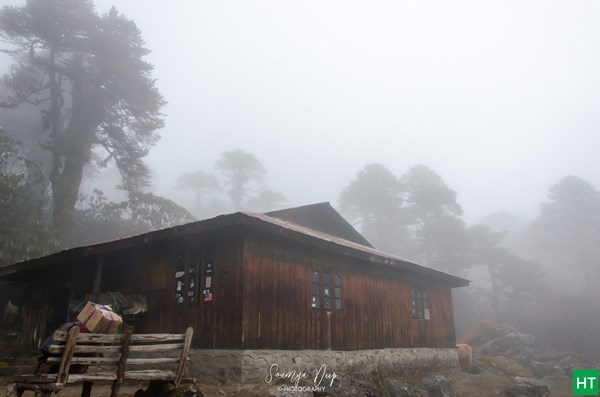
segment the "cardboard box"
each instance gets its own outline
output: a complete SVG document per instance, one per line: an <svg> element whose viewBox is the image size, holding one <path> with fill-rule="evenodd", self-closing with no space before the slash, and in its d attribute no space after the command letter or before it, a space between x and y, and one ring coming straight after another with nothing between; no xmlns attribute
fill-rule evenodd
<svg viewBox="0 0 600 397"><path fill-rule="evenodd" d="M78 315L77 320L85 325L88 330L93 333L117 333L122 322L122 318L109 307L88 301Z"/></svg>

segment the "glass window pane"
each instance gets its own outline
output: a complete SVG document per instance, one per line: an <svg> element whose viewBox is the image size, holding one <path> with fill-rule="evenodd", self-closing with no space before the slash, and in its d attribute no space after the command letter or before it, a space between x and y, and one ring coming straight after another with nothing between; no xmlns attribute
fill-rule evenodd
<svg viewBox="0 0 600 397"><path fill-rule="evenodd" d="M319 273L317 272L312 272L312 282L315 283L319 283Z"/></svg>
<svg viewBox="0 0 600 397"><path fill-rule="evenodd" d="M330 275L327 273L323 273L323 284L326 285L330 285Z"/></svg>
<svg viewBox="0 0 600 397"><path fill-rule="evenodd" d="M327 298L326 296L323 301L323 305L324 309L331 309L331 298Z"/></svg>
<svg viewBox="0 0 600 397"><path fill-rule="evenodd" d="M319 297L312 296L312 307L315 308L319 308L320 306Z"/></svg>
<svg viewBox="0 0 600 397"><path fill-rule="evenodd" d="M319 284L312 284L312 295L314 295L318 296L319 294Z"/></svg>
<svg viewBox="0 0 600 397"><path fill-rule="evenodd" d="M324 290L324 296L328 297L331 296L331 291L330 287L325 287Z"/></svg>
<svg viewBox="0 0 600 397"><path fill-rule="evenodd" d="M340 299L335 299L335 309L337 310L341 310L342 308L342 300Z"/></svg>
<svg viewBox="0 0 600 397"><path fill-rule="evenodd" d="M341 298L342 294L341 290L343 290L340 287L336 287L335 290L335 297L337 298Z"/></svg>
<svg viewBox="0 0 600 397"><path fill-rule="evenodd" d="M341 287L341 277L337 275L334 275L334 286L337 287Z"/></svg>

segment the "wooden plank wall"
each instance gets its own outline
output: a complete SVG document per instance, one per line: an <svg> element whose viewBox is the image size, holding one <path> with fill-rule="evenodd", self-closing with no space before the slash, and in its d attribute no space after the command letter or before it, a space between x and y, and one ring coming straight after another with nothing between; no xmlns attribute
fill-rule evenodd
<svg viewBox="0 0 600 397"><path fill-rule="evenodd" d="M417 279L390 267L385 268L262 232L246 231L241 228L228 228L154 244L104 256L101 260L104 265L102 290L120 290L126 293L142 293L147 299L149 311L140 315L127 317L125 321L143 333L161 332L178 333L190 326L195 328L193 346L197 348L264 349L319 349L350 350L395 347L452 347L455 343L451 294L449 288ZM203 302L200 285L197 303L175 304L175 272L179 265L200 265L199 276L208 251L215 264L212 302ZM311 307L311 271L341 275L343 308L329 312ZM427 290L431 320L418 320L411 317L410 289L420 285ZM72 268L73 285L78 285L75 297L90 291L94 266L77 265ZM424 336L419 337L419 321L423 322Z"/></svg>
<svg viewBox="0 0 600 397"><path fill-rule="evenodd" d="M183 239L153 250L151 255L136 258L135 265L131 266L133 275L141 276L142 280L137 282L136 289L138 293L142 292L147 299L149 311L136 318L136 332L152 333L159 332L180 333L189 326L194 327L194 336L192 346L198 348L241 348L242 288L240 275L243 241L243 235L238 231L208 233L188 240ZM197 302L175 303L175 273L178 267L187 265L191 266L198 265L197 294ZM210 259L214 266L213 282L213 300L205 303L201 294L203 280L203 263ZM149 291L148 285L161 286L165 287ZM130 280L129 275L123 275L123 284Z"/></svg>
<svg viewBox="0 0 600 397"><path fill-rule="evenodd" d="M390 267L382 268L369 263L319 250L315 248L264 234L254 234L247 235L245 246L243 340L243 348L298 349L318 349L349 350L397 347L453 347L455 343L451 293L448 287L431 283L408 275ZM331 310L329 316L325 310L311 308L311 275L313 270L342 276L343 310ZM412 319L410 296L410 289L419 285L427 291L431 320ZM419 339L419 322L423 322L424 335Z"/></svg>

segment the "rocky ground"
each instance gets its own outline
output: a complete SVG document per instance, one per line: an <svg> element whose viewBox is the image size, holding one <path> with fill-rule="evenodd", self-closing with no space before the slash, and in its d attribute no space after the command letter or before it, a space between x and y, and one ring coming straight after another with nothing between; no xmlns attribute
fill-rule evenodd
<svg viewBox="0 0 600 397"><path fill-rule="evenodd" d="M482 322L467 335L463 341L473 347L474 357L472 365L468 373L456 370L414 373L391 377L373 373L355 374L351 377L343 376L331 387L327 387L323 392L289 391L290 384L285 382L274 384L243 384L222 385L206 384L186 385L176 392L157 394L166 397L268 396L275 397L294 396L303 397L332 396L381 397L402 396L429 397L470 397L493 396L520 397L571 396L571 369L597 369L600 363L590 363L573 354L553 351L540 352L535 350L533 336L520 333L513 329L488 322ZM120 395L138 397L143 394L135 392L146 387L144 384L127 384L122 387ZM80 396L81 385L75 385L63 390L58 396L69 397ZM109 385L94 385L93 395L99 397L110 396L110 389ZM313 385L300 383L300 389ZM1 385L6 384L6 380L0 378Z"/></svg>
<svg viewBox="0 0 600 397"><path fill-rule="evenodd" d="M368 380L355 379L328 389L326 394L285 392L277 389L282 385L210 385L196 384L192 389L187 385L178 397L193 397L191 390L198 391L195 396L214 397L232 396L241 397L259 397L268 396L272 397L295 396L303 397L308 396L382 396L449 397L453 396L458 397L504 396L509 397L546 396L572 396L570 386L570 379L565 377L553 379L546 379L544 383L549 386L551 391L547 395L545 386L537 390L533 389L528 385L521 389L511 378L487 373L469 374L454 370L431 374L422 374L409 378L390 378L374 383ZM120 396L133 397L139 389L145 388L145 384L126 384L121 389ZM64 397L79 397L81 392L81 385L71 385L57 395ZM110 385L94 385L92 396L98 397L110 397ZM24 397L33 396L32 392L25 392ZM5 381L0 383L5 386Z"/></svg>

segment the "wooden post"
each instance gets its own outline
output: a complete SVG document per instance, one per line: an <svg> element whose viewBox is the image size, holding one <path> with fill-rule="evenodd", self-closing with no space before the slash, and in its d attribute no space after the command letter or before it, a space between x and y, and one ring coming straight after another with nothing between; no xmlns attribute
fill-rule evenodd
<svg viewBox="0 0 600 397"><path fill-rule="evenodd" d="M117 397L119 392L120 386L124 379L124 376L127 358L129 351L129 346L132 334L133 334L133 327L127 326L125 330L125 336L123 340L120 359L118 364L117 371L117 376L112 386L111 391L111 397Z"/></svg>
<svg viewBox="0 0 600 397"><path fill-rule="evenodd" d="M93 383L89 381L84 381L82 389L81 397L90 397L91 393L91 388L92 390Z"/></svg>
<svg viewBox="0 0 600 397"><path fill-rule="evenodd" d="M20 397L23 395L24 391L23 389L18 389L16 384L14 383L9 383L7 386L7 391L6 396L9 397Z"/></svg>
<svg viewBox="0 0 600 397"><path fill-rule="evenodd" d="M330 311L328 311L326 312L327 316L327 350L331 350L332 348L332 335L331 318L332 312Z"/></svg>
<svg viewBox="0 0 600 397"><path fill-rule="evenodd" d="M183 371L185 367L191 345L193 335L193 331L192 327L188 327L186 331L184 343L182 350L181 357L178 366L175 381L174 379L175 386L179 386L183 375Z"/></svg>
<svg viewBox="0 0 600 397"><path fill-rule="evenodd" d="M69 331L65 344L65 348L61 362L57 373L56 382L65 385L67 381L69 373L69 369L77 341L77 337L80 331L78 326L73 326Z"/></svg>

